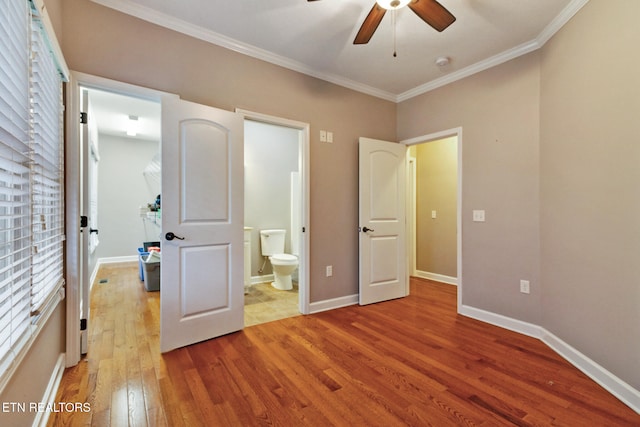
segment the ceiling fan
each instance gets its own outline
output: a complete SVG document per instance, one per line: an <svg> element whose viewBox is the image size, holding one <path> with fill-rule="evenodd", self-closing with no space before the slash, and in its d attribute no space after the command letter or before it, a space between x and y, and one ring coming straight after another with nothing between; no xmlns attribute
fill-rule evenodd
<svg viewBox="0 0 640 427"><path fill-rule="evenodd" d="M367 44L378 27L387 10L394 11L403 7L407 6L423 20L437 31L441 32L454 22L456 19L447 9L435 0L376 0L376 2L362 24L354 40L353 44ZM306 0L310 2L318 0Z"/></svg>

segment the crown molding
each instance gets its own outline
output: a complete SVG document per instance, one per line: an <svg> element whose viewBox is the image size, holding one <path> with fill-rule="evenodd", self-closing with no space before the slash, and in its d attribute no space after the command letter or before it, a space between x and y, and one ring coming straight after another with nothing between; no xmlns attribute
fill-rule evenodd
<svg viewBox="0 0 640 427"><path fill-rule="evenodd" d="M536 50L541 47L536 40L525 43L467 67L426 83L403 93L399 94L396 98L396 102L401 102L409 99L470 76L508 61Z"/></svg>
<svg viewBox="0 0 640 427"><path fill-rule="evenodd" d="M156 11L145 6L123 0L90 0L93 2L177 32L196 38L245 55L338 85L379 98L395 102L397 95L334 74L320 72L302 63L271 52L246 43L241 42L221 34Z"/></svg>
<svg viewBox="0 0 640 427"><path fill-rule="evenodd" d="M547 41L567 23L589 0L572 0L561 12L536 38L513 48L500 53L494 56L452 73L432 81L400 94L396 98L397 103L407 100L435 89L462 79L506 62L541 48L545 45Z"/></svg>
<svg viewBox="0 0 640 427"><path fill-rule="evenodd" d="M536 40L540 45L541 47L573 17L581 8L587 4L589 0L574 0L568 4L561 12L538 36Z"/></svg>
<svg viewBox="0 0 640 427"><path fill-rule="evenodd" d="M335 74L320 72L305 64L231 38L204 28L156 11L148 7L124 0L90 0L93 2L149 22L198 39L220 46L239 53L350 89L379 98L397 103L404 101L501 64L536 50L540 48L576 14L590 0L572 0L537 37L532 40L467 67L421 85L397 95Z"/></svg>

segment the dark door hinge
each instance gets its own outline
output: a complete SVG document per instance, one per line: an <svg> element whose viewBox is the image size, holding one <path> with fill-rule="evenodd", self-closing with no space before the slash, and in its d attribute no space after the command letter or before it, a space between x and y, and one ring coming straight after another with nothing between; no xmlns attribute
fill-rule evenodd
<svg viewBox="0 0 640 427"><path fill-rule="evenodd" d="M87 330L87 319L80 319L80 330L83 331Z"/></svg>
<svg viewBox="0 0 640 427"><path fill-rule="evenodd" d="M81 112L80 115L80 123L83 124L87 124L88 122L88 117L86 112Z"/></svg>
<svg viewBox="0 0 640 427"><path fill-rule="evenodd" d="M88 226L88 217L83 215L83 216L80 217L80 227L83 228Z"/></svg>

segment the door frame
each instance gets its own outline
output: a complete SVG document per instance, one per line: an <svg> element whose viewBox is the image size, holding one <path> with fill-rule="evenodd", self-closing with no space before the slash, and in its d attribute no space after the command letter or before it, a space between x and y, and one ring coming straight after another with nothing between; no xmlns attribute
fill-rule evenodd
<svg viewBox="0 0 640 427"><path fill-rule="evenodd" d="M66 246L65 250L66 264L65 270L66 282L66 340L65 361L66 367L75 366L80 360L81 343L80 338L80 292L82 285L87 293L91 283L84 283L81 274L81 252L80 215L82 214L81 197L82 180L81 169L82 163L80 141L80 92L82 88L97 89L128 96L135 97L161 103L163 98L179 98L178 95L121 82L75 71L70 71L70 77L65 89L66 100L65 105L66 112L65 121L66 134L65 153L66 170L65 185L65 204L66 208L65 219ZM83 276L89 277L88 273Z"/></svg>
<svg viewBox="0 0 640 427"><path fill-rule="evenodd" d="M463 257L462 248L462 237L463 233L462 222L462 191L463 169L463 134L462 127L458 127L423 135L403 140L399 143L409 146L430 142L450 137L457 137L457 159L458 163L457 172L457 267L457 312L459 313L462 306L463 283L462 268L462 261ZM411 218L415 216L415 211L408 211L411 216L407 222L407 233L409 233ZM407 251L411 250L411 239L407 239ZM409 150L407 150L407 163L409 163ZM411 183L406 188L412 188ZM406 175L411 179L410 173Z"/></svg>
<svg viewBox="0 0 640 427"><path fill-rule="evenodd" d="M310 124L306 123L242 109L236 109L235 111L243 116L244 120L250 120L273 125L291 128L301 131L302 137L299 143L299 162L301 181L301 202L302 206L301 221L301 230L298 230L299 236L300 248L298 272L299 300L298 304L300 312L305 315L310 313L309 288L310 278L309 265L310 243L310 131Z"/></svg>

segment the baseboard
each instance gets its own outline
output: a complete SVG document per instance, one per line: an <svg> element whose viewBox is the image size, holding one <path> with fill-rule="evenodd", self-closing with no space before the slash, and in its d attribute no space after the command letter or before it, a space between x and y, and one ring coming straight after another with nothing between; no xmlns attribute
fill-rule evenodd
<svg viewBox="0 0 640 427"><path fill-rule="evenodd" d="M414 276L426 279L435 281L454 285L458 286L458 281L456 277L453 277L439 274L416 270Z"/></svg>
<svg viewBox="0 0 640 427"><path fill-rule="evenodd" d="M462 305L458 311L459 314L494 325L538 339L542 339L542 328L536 325L484 310L464 305Z"/></svg>
<svg viewBox="0 0 640 427"><path fill-rule="evenodd" d="M109 257L103 258L99 258L97 262L97 265L106 264L123 263L134 262L138 262L139 260L139 256L137 255L133 255L131 256Z"/></svg>
<svg viewBox="0 0 640 427"><path fill-rule="evenodd" d="M640 415L640 391L634 388L562 340L547 330L542 329L543 334L541 340L547 345L569 362L636 412Z"/></svg>
<svg viewBox="0 0 640 427"><path fill-rule="evenodd" d="M309 304L310 314L317 313L330 310L348 306L358 304L359 298L358 293L353 295L315 302Z"/></svg>
<svg viewBox="0 0 640 427"><path fill-rule="evenodd" d="M267 275L253 276L251 278L251 285L259 284L264 283L270 283L274 281L274 277L272 273Z"/></svg>
<svg viewBox="0 0 640 427"><path fill-rule="evenodd" d="M607 370L597 363L542 327L494 313L464 305L458 309L459 314L535 338L539 339L570 363L640 415L640 392Z"/></svg>
<svg viewBox="0 0 640 427"><path fill-rule="evenodd" d="M65 368L65 354L62 352L59 356L47 386L41 402L45 407L50 406L54 406L57 393ZM43 427L47 425L48 419L51 411L37 411L32 425L35 427Z"/></svg>

